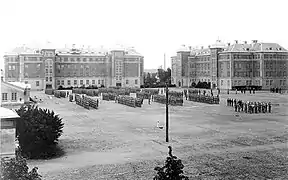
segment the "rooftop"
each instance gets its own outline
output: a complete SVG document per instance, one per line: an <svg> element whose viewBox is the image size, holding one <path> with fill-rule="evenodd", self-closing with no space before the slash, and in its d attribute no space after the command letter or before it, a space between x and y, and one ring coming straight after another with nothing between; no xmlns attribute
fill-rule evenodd
<svg viewBox="0 0 288 180"><path fill-rule="evenodd" d="M237 42L231 45L227 46L226 47L224 51L225 52L247 52L252 51L269 52L288 52L287 50L278 44L276 43L259 43L255 41L253 42L255 43L248 44L247 42L241 43L239 43Z"/></svg>
<svg viewBox="0 0 288 180"><path fill-rule="evenodd" d="M12 110L2 107L0 107L0 119L5 118L17 118L20 116L13 110Z"/></svg>
<svg viewBox="0 0 288 180"><path fill-rule="evenodd" d="M24 89L26 88L31 89L31 85L30 84L26 84L22 82L8 82L8 83L21 88Z"/></svg>

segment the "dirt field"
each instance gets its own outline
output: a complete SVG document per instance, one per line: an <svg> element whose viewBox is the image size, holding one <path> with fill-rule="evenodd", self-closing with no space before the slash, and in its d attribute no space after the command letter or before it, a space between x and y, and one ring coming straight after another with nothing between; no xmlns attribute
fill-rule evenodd
<svg viewBox="0 0 288 180"><path fill-rule="evenodd" d="M44 179L66 180L109 179L152 179L155 174L154 167L163 164L168 152L168 145L173 146L173 154L182 159L185 166L185 174L194 179L288 179L288 96L264 93L259 93L255 95L245 94L237 94L238 99L248 100L269 101L273 103L272 114L254 114L236 113L232 107L226 107L226 101L227 95L221 95L221 105L211 105L193 102L185 101L183 107L170 107L169 112L170 130L170 143L165 143L165 129L156 128L157 119L165 127L165 106L157 103L148 104L145 100L142 108L133 108L111 102L100 101L100 110L87 110L73 103L68 102L68 99L49 99L42 92L33 92L32 96L36 95L45 101L38 106L53 110L61 116L65 124L63 134L60 139L60 145L66 152L66 156L46 161L29 161L29 166L37 166ZM236 97L234 93L228 97Z"/></svg>

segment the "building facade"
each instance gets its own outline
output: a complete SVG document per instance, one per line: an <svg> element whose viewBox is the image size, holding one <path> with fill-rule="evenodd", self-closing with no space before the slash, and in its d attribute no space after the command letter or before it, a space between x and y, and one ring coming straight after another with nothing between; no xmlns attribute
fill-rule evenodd
<svg viewBox="0 0 288 180"><path fill-rule="evenodd" d="M56 49L46 47L39 50L23 50L19 52L19 47L17 53L12 53L4 55L5 75L5 80L9 82L17 81L20 82L24 82L27 84L31 84L31 90L42 90L48 88L56 89L60 86L65 87L76 87L93 85L98 86L102 85L106 87L116 86L127 87L140 87L143 83L144 61L144 57L138 53L132 48L127 48L119 47L109 51L102 48L100 49L92 49L76 48L73 46L72 48Z"/></svg>
<svg viewBox="0 0 288 180"><path fill-rule="evenodd" d="M30 85L22 83L16 82L9 82L1 81L1 102L0 100L1 107L4 107L12 109L17 108L18 108L25 103L31 102L30 101Z"/></svg>
<svg viewBox="0 0 288 180"><path fill-rule="evenodd" d="M188 53L181 51L177 51L177 56L171 57L172 71L171 77L175 80L172 82L179 87L183 86L185 87L190 86L194 83L203 82L211 83L211 88L227 89L254 88L266 89L277 88L287 89L288 87L287 75L288 69L288 51L276 43L260 43L255 40L248 44L247 42L239 43L236 40L234 44L224 44L219 41L207 48L191 49L188 58L188 62L187 69L185 69L187 60L179 57L184 56ZM181 56L178 55L180 52Z"/></svg>

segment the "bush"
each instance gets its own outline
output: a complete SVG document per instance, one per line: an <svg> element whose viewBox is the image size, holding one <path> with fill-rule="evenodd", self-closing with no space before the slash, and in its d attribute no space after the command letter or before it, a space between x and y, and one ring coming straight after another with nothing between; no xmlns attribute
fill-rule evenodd
<svg viewBox="0 0 288 180"><path fill-rule="evenodd" d="M37 173L37 169L39 168L35 167L30 171L27 165L26 159L22 157L19 153L16 153L16 157L9 160L9 161L2 159L1 160L1 170L0 179L7 180L41 180L41 175Z"/></svg>
<svg viewBox="0 0 288 180"><path fill-rule="evenodd" d="M52 111L45 109L38 108L37 106L31 105L25 105L16 111L20 117L17 121L16 132L16 136L19 142L20 148L21 148L21 152L24 157L31 158L50 158L59 155L59 150L57 146L58 140L62 133L63 133L62 129L64 125L61 118Z"/></svg>
<svg viewBox="0 0 288 180"><path fill-rule="evenodd" d="M156 167L153 169L157 171L157 175L152 179L155 180L188 180L188 177L184 175L183 174L183 170L184 166L179 158L178 160L177 157L172 155L172 150L171 146L168 146L169 150L169 155L166 160L165 165L162 167Z"/></svg>

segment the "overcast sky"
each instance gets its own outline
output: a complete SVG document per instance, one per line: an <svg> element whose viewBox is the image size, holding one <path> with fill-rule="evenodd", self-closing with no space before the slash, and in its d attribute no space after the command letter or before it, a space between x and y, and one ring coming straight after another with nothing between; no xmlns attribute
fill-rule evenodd
<svg viewBox="0 0 288 180"><path fill-rule="evenodd" d="M145 57L145 69L152 68L156 68L163 64L164 54L165 52L168 65L170 65L170 56L174 55L176 50L183 44L194 46L207 46L215 42L218 37L225 42L234 42L234 40L245 41L258 40L262 42L276 42L288 50L288 0L282 0L201 0L197 1L193 0L103 0L44 0L1 0L0 5L0 16L1 20L0 37L0 49L1 61L3 62L3 54L11 48L20 44L35 44L50 41L58 47L63 47L67 44L90 45L96 47L102 45L107 47L117 44L123 44L133 46Z"/></svg>

